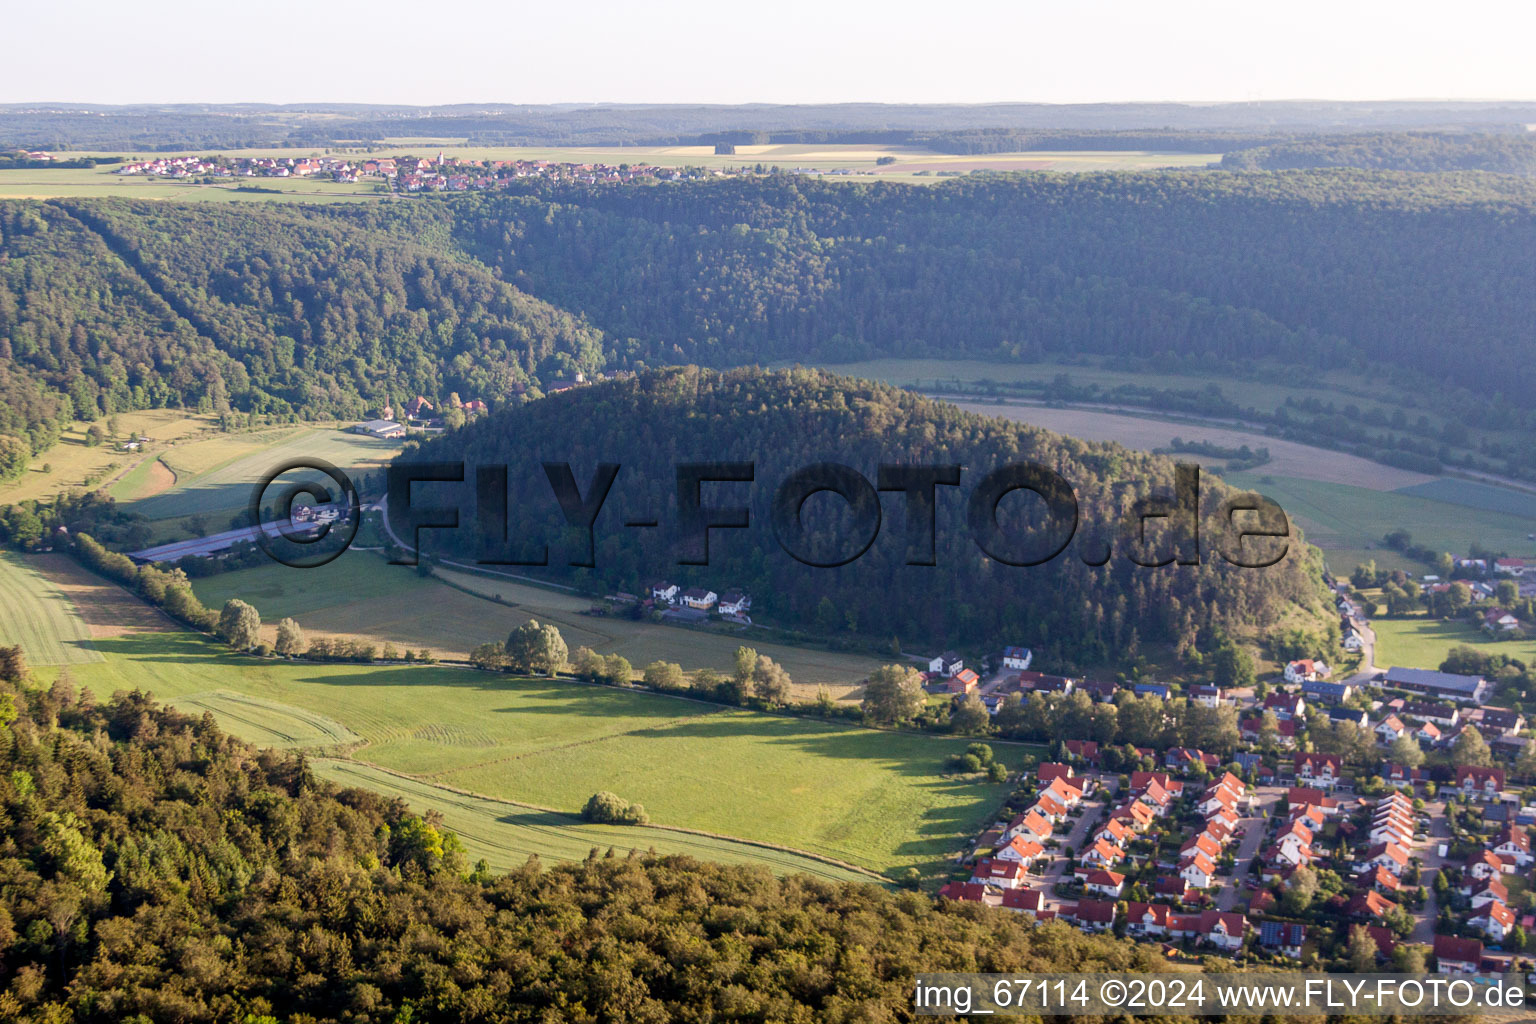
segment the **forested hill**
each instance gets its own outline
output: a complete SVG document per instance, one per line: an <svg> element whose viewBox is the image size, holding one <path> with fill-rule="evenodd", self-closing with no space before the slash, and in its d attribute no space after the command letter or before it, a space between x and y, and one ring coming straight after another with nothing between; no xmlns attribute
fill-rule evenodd
<svg viewBox="0 0 1536 1024"><path fill-rule="evenodd" d="M1284 561L1268 569L1235 569L1214 552L1221 539L1209 521L1202 525L1202 565L1136 565L1117 529L1124 513L1148 491L1173 492L1172 460L1067 438L1025 425L977 415L887 386L812 370L716 372L689 367L661 370L570 392L484 418L402 455L400 461L456 461L509 467L512 500L507 523L508 554L527 561L547 541L551 574L569 579L571 556L585 557L585 542L570 543L541 462L570 463L583 495L598 462L622 466L595 527L595 570L575 570L578 581L598 594L613 588L635 592L657 579L753 594L753 616L814 629L822 635L896 638L906 647L1015 643L1031 646L1044 663L1066 669L1108 662L1128 664L1154 643L1189 653L1212 646L1224 629L1246 634L1282 623L1312 623L1322 650L1331 627L1314 550L1294 540ZM936 566L907 565L907 507L901 494L887 495L878 540L861 558L836 568L809 567L782 551L768 516L776 488L796 470L823 461L846 464L875 482L878 462L962 465L961 487L938 487ZM967 497L986 474L1008 463L1035 461L1059 472L1076 491L1081 524L1071 545L1050 563L1027 568L985 558L968 530ZM751 529L711 531L707 566L679 566L676 466L683 462L725 461L755 462L754 484L708 484L702 491L705 505L751 505ZM831 563L857 549L861 535L840 499L823 493L804 508L812 561ZM1017 495L1000 506L1000 518L1011 536L1044 552L1049 522L1035 514L1041 503ZM477 559L476 501L457 486L462 526L454 532L423 532L431 550ZM1142 561L1172 558L1176 546L1155 523ZM1225 488L1205 477L1201 495L1206 511L1213 511ZM439 496L418 483L414 505L431 508ZM1117 546L1108 564L1090 567L1105 541ZM650 517L660 520L655 529L624 528L625 520ZM403 507L391 506L397 530L406 522Z"/></svg>
<svg viewBox="0 0 1536 1024"><path fill-rule="evenodd" d="M1536 182L1504 176L1311 171L1282 174L1039 174L962 180L927 189L786 179L708 183L688 188L562 190L525 198L472 198L455 207L464 243L521 288L591 318L637 358L725 365L780 359L850 360L882 356L977 357L1030 360L1087 352L1217 369L1278 360L1298 372L1353 365L1380 375L1403 369L1437 381L1511 395L1536 392L1536 364L1528 356L1536 306Z"/></svg>
<svg viewBox="0 0 1536 1024"><path fill-rule="evenodd" d="M1433 172L1474 170L1527 176L1536 175L1536 132L1471 134L1402 132L1394 133L1315 135L1288 139L1225 153L1220 166L1234 170L1281 170L1334 167Z"/></svg>
<svg viewBox="0 0 1536 1024"><path fill-rule="evenodd" d="M501 398L546 376L596 370L604 362L601 333L579 319L517 290L451 249L444 211L431 206L402 204L385 216L357 223L310 208L256 204L227 205L59 201L0 203L0 435L23 436L39 451L63 420L150 406L172 405L264 413L280 418L362 417L393 401L396 406L416 395Z"/></svg>
<svg viewBox="0 0 1536 1024"><path fill-rule="evenodd" d="M62 683L45 692L0 679L0 866L0 1016L7 1020L92 1024L310 1021L314 1024L455 1024L516 1021L893 1020L909 1016L914 974L920 971L1160 970L1156 948L1110 937L1088 937L1057 923L1036 930L1014 912L936 903L929 896L799 877L779 880L766 870L597 851L583 864L543 868L535 861L505 877L470 868L455 837L409 812L400 801L318 782L296 755L257 751L221 733L208 714L196 720L155 705L138 692L102 704Z"/></svg>
<svg viewBox="0 0 1536 1024"><path fill-rule="evenodd" d="M1176 173L979 176L929 187L820 181L789 175L643 187L527 187L523 193L411 199L344 207L67 200L0 203L0 433L40 452L63 420L153 405L199 406L286 417L362 417L415 395L512 405L573 372L695 363L722 366L894 356L1040 361L1093 353L1149 369L1305 374L1345 366L1420 394L1430 387L1508 429L1536 430L1536 411L1519 397L1536 392L1528 339L1536 304L1536 179L1486 174L1422 174L1321 170L1272 173Z"/></svg>

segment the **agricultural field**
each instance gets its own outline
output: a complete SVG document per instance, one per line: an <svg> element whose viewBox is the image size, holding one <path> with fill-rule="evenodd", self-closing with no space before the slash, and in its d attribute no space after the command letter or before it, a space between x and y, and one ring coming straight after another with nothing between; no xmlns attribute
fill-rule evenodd
<svg viewBox="0 0 1536 1024"><path fill-rule="evenodd" d="M1437 551L1463 552L1474 542L1488 549L1518 553L1532 552L1536 545L1526 538L1536 524L1530 517L1421 496L1422 487L1412 487L1403 492L1374 490L1342 484L1268 474L1268 466L1245 473L1234 474L1227 478L1233 485L1257 490L1278 502L1305 530L1308 541L1323 547L1335 571L1347 572L1367 557L1386 567L1415 568L1382 544L1383 535L1398 528L1407 530L1416 542ZM1437 494L1450 497L1463 487L1463 482L1449 479L1432 483ZM1481 485L1468 485L1479 489L1473 492L1482 497Z"/></svg>
<svg viewBox="0 0 1536 1024"><path fill-rule="evenodd" d="M28 662L32 666L73 665L101 661L102 657L92 645L90 629L58 582L41 572L35 560L5 552L0 554L0 645L21 645Z"/></svg>
<svg viewBox="0 0 1536 1024"><path fill-rule="evenodd" d="M338 202L375 200L383 196L375 183L349 184L307 181L302 179L242 179L211 184L199 184L187 181L136 176L120 176L113 173L113 164L93 168L69 169L0 169L0 199L119 198L225 202Z"/></svg>
<svg viewBox="0 0 1536 1024"><path fill-rule="evenodd" d="M446 827L460 837L472 862L484 858L493 871L502 872L521 867L530 855L553 861L582 860L592 849L612 849L621 855L633 851L686 855L717 863L766 865L779 874L805 873L835 881L871 881L869 874L793 853L654 826L625 826L592 824L566 813L529 807L446 789L355 761L316 757L309 762L316 774L342 786L362 788L400 798L419 813L430 809L442 815Z"/></svg>
<svg viewBox="0 0 1536 1024"><path fill-rule="evenodd" d="M1398 666L1437 669L1453 646L1466 645L1486 654L1502 654L1530 665L1536 664L1536 638L1521 640L1494 640L1486 633L1465 622L1440 620L1420 615L1404 618L1377 617L1370 623L1378 639L1373 660L1380 667Z"/></svg>
<svg viewBox="0 0 1536 1024"><path fill-rule="evenodd" d="M741 638L728 634L583 614L593 603L586 598L509 579L440 569L441 581L420 577L412 567L390 565L378 554L353 550L321 568L300 571L275 564L196 580L193 587L204 603L216 608L234 596L250 602L262 614L266 638L274 638L277 619L292 615L310 635L361 637L414 649L426 647L441 657L463 658L479 643L503 640L514 627L532 618L558 625L571 650L586 645L603 654L620 653L639 670L654 660L676 661L684 667L729 670ZM797 698L812 699L819 685L826 685L835 698L849 698L880 661L870 657L780 644L751 642L752 646L784 666L793 680Z"/></svg>

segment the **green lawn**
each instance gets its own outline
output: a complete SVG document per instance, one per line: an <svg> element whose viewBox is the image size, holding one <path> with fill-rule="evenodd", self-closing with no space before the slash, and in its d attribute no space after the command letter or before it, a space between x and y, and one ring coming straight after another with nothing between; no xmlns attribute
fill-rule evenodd
<svg viewBox="0 0 1536 1024"><path fill-rule="evenodd" d="M36 666L81 664L101 661L102 657L93 646L89 629L71 601L54 583L16 555L0 551L0 645L20 645L29 664Z"/></svg>
<svg viewBox="0 0 1536 1024"><path fill-rule="evenodd" d="M1006 787L942 778L943 759L964 747L964 741L882 732L754 713L663 696L589 686L569 681L517 679L443 667L318 665L249 659L191 634L139 633L95 640L106 659L69 668L75 682L103 696L120 689L142 688L195 712L211 710L238 735L282 746L310 744L333 750L355 735L362 743L353 756L386 768L498 798L574 812L596 790L609 789L645 804L654 822L780 845L888 873L910 866L934 866L996 811ZM1003 745L1004 760L1020 748Z"/></svg>
<svg viewBox="0 0 1536 1024"><path fill-rule="evenodd" d="M1465 622L1431 619L1423 615L1405 619L1376 618L1370 623L1377 636L1377 645L1374 657L1375 663L1382 667L1396 666L1437 669L1452 646L1468 645L1484 653L1501 653L1529 664L1536 664L1536 639L1495 641L1486 633Z"/></svg>

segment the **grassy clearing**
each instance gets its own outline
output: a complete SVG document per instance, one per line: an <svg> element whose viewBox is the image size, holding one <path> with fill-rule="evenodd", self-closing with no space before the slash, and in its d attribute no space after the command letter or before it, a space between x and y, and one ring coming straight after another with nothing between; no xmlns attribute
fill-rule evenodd
<svg viewBox="0 0 1536 1024"><path fill-rule="evenodd" d="M195 592L212 608L235 596L253 604L262 615L268 640L275 637L275 622L284 615L296 618L310 635L362 637L412 648L429 648L440 656L462 658L479 643L503 640L514 627L532 618L558 625L571 650L586 645L602 653L621 653L639 670L654 660L676 661L686 669L703 668L730 670L735 649L743 642L739 636L584 614L593 602L580 596L466 572L445 571L440 574L456 586L418 576L414 568L388 565L379 554L353 551L320 568L302 571L274 564L194 581ZM873 657L752 641L752 646L781 663L793 678L797 695L809 700L823 684L839 699L856 693L860 683L881 662Z"/></svg>
<svg viewBox="0 0 1536 1024"><path fill-rule="evenodd" d="M545 860L579 860L593 849L612 849L619 853L653 850L662 854L682 854L720 863L761 864L782 875L805 873L835 881L871 881L869 875L804 856L707 836L694 835L651 826L634 827L590 824L565 813L532 809L434 786L353 761L319 758L310 760L315 773L336 783L401 797L416 811L431 809L443 815L445 825L462 839L472 861L484 857L494 871L507 871L521 866L530 855Z"/></svg>
<svg viewBox="0 0 1536 1024"><path fill-rule="evenodd" d="M366 742L357 756L377 765L479 793L575 812L595 790L609 789L645 804L655 822L781 845L888 872L910 865L928 865L942 858L995 811L1004 787L941 777L944 758L965 746L961 740L894 734L727 709L678 698L588 686L561 680L525 680L441 667L318 665L246 658L196 635L137 633L95 640L105 660L70 667L75 681L101 695L139 687L171 701L215 702L217 713L256 719L232 726L237 735L299 737L322 730L316 721L335 722ZM54 673L44 669L38 675L45 686Z"/></svg>
<svg viewBox="0 0 1536 1024"><path fill-rule="evenodd" d="M35 666L75 665L103 661L102 656L92 645L90 629L66 593L31 560L7 552L0 554L0 645L20 644L29 663Z"/></svg>
<svg viewBox="0 0 1536 1024"><path fill-rule="evenodd" d="M1439 620L1420 615L1406 618L1377 618L1371 624L1378 638L1374 658L1377 665L1438 669L1452 646L1469 645L1482 653L1498 653L1531 664L1536 664L1536 639L1515 640L1494 640L1486 633L1465 622Z"/></svg>

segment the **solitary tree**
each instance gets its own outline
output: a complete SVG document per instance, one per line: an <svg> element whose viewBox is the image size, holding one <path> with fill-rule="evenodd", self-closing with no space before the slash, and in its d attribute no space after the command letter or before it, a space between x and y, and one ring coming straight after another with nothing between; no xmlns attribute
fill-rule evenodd
<svg viewBox="0 0 1536 1024"><path fill-rule="evenodd" d="M543 673L551 675L565 667L568 654L568 648L557 628L552 625L542 625L531 619L511 631L505 646L508 663L514 671Z"/></svg>
<svg viewBox="0 0 1536 1024"><path fill-rule="evenodd" d="M278 623L275 647L276 653L287 656L296 656L302 654L307 648L307 642L298 623L292 617L285 617Z"/></svg>
<svg viewBox="0 0 1536 1024"><path fill-rule="evenodd" d="M227 643L239 650L247 650L255 646L258 641L261 622L259 614L255 608L240 599L230 599L224 605L218 623L217 632Z"/></svg>
<svg viewBox="0 0 1536 1024"><path fill-rule="evenodd" d="M921 711L926 700L921 673L909 666L890 664L877 669L867 680L862 706L866 718L877 724L895 724L909 720Z"/></svg>
<svg viewBox="0 0 1536 1024"><path fill-rule="evenodd" d="M786 670L765 655L759 655L752 676L752 691L755 696L770 706L782 705L788 701L791 691L791 680Z"/></svg>

